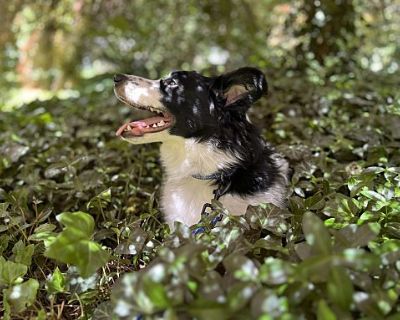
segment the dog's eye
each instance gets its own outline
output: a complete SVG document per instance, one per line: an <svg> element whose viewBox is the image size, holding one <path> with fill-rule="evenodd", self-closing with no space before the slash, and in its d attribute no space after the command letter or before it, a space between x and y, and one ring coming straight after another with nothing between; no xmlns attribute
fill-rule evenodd
<svg viewBox="0 0 400 320"><path fill-rule="evenodd" d="M164 84L169 87L177 87L178 85L177 81L171 78L164 80Z"/></svg>

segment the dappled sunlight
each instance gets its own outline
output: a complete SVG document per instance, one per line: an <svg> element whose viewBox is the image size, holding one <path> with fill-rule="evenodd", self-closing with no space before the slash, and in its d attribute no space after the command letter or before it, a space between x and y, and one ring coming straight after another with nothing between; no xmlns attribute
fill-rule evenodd
<svg viewBox="0 0 400 320"><path fill-rule="evenodd" d="M40 1L0 1L3 26L0 32L0 232L0 306L4 319L295 319L397 319L400 312L400 169L399 21L400 5L394 1L266 1L246 0L216 1L166 1L80 0ZM149 79L164 79L175 70L193 70L210 77L245 66L258 67L266 76L269 92L245 114L259 130L263 138L289 161L292 172L286 204L281 208L267 203L248 207L244 215L236 215L242 206L226 208L196 181L179 191L172 188L170 200L161 199L164 172L157 145L130 145L119 137L125 131L140 126L144 114L122 105L114 95L113 74L133 74ZM232 162L231 155L216 146L186 139L187 150L170 148L171 162L188 152L191 159L182 170L184 174L210 173ZM164 208L178 208L171 219L182 216L193 222L181 196L197 199L202 191L211 206L198 223L190 227L177 221L164 221ZM132 102L154 107L154 92L131 85L124 94ZM202 115L200 96L209 93L208 85L194 85L191 112L198 117ZM248 89L252 84L224 93L229 103ZM178 87L176 104L183 108L184 90ZM208 112L215 114L220 106L211 101ZM153 141L161 141L164 133L155 131ZM173 179L179 172L168 172ZM285 192L276 189L277 197ZM185 140L168 133L168 137Z"/></svg>
<svg viewBox="0 0 400 320"><path fill-rule="evenodd" d="M79 98L80 94L79 90L66 89L62 89L55 91L51 91L43 89L24 88L12 90L9 98L2 106L1 111L10 111L16 108L19 108L24 105L37 101L44 103L49 100L53 99L57 99L62 100Z"/></svg>

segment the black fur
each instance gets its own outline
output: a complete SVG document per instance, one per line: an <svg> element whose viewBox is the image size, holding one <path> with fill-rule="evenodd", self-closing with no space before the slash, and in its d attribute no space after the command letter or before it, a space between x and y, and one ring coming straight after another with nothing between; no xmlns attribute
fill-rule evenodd
<svg viewBox="0 0 400 320"><path fill-rule="evenodd" d="M196 138L202 142L207 141L212 143L217 147L223 150L228 150L239 157L239 162L233 166L220 172L220 178L215 180L215 184L222 188L228 187L227 192L244 196L255 194L261 191L265 191L274 184L279 174L278 165L273 157L275 153L274 149L263 141L257 128L247 120L246 113L251 105L267 93L267 82L262 72L253 68L243 68L217 77L205 77L193 71L180 71L174 72L167 78L161 80L160 85L163 96L162 102L175 117L175 124L171 129L169 133L187 138ZM239 94L231 94L236 85L245 90Z"/></svg>

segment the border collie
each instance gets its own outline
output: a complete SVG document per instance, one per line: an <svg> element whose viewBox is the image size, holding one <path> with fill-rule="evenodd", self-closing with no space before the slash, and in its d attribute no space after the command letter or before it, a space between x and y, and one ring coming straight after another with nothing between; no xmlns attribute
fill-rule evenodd
<svg viewBox="0 0 400 320"><path fill-rule="evenodd" d="M207 77L193 71L174 71L167 77L157 80L151 80L127 74L118 74L114 76L114 90L118 99L127 105L153 112L152 116L142 120L126 122L117 130L116 135L133 144L161 142L161 160L164 167L166 176L163 182L161 204L165 219L171 226L175 220L190 226L199 222L204 204L210 202L216 189L220 190L220 202L234 215L243 215L249 205L257 205L261 203L270 203L284 208L288 181L288 163L271 145L262 140L258 130L250 122L246 114L252 104L267 93L267 83L263 73L255 68L246 67L215 77Z"/></svg>

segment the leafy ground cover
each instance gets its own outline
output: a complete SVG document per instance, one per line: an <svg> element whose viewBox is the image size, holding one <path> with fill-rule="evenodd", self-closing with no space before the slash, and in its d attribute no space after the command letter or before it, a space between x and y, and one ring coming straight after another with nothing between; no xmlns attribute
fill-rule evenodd
<svg viewBox="0 0 400 320"><path fill-rule="evenodd" d="M31 103L11 113L0 113L0 286L2 294L0 309L4 310L4 318L21 319L125 319L161 318L177 319L400 319L400 263L400 101L395 78L358 71L341 75L311 67L304 75L293 71L270 70L271 96L253 109L251 117L263 130L263 135L288 157L294 170L287 211L268 205L249 208L246 216L233 218L216 202L217 209L199 223L206 231L195 236L190 228L180 225L172 233L162 221L157 198L161 177L157 145L131 146L115 138L114 131L130 115L130 110L117 104L108 79L99 79L87 85L79 98ZM210 222L219 212L224 214L223 220L213 229Z"/></svg>

